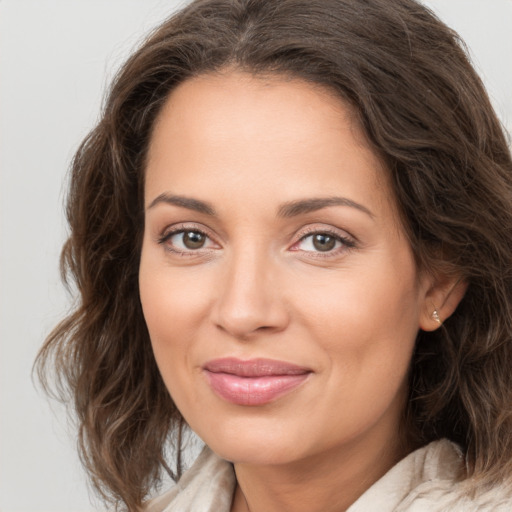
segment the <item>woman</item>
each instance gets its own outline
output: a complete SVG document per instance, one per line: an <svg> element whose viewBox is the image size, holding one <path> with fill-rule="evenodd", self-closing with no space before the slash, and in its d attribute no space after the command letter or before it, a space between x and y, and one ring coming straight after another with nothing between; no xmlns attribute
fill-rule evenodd
<svg viewBox="0 0 512 512"><path fill-rule="evenodd" d="M246 0L198 0L160 26L124 66L114 82L101 119L74 157L67 213L72 232L63 252L63 271L76 282L81 298L77 308L50 336L39 357L40 372L56 366L63 388L71 393L80 424L80 451L95 486L106 497L133 511L227 511L510 510L512 470L511 354L512 312L512 163L505 137L484 90L454 33L414 0ZM208 446L174 489L144 506L163 469L180 478L181 433L189 426ZM170 444L175 450L176 470L172 472L164 458Z"/></svg>

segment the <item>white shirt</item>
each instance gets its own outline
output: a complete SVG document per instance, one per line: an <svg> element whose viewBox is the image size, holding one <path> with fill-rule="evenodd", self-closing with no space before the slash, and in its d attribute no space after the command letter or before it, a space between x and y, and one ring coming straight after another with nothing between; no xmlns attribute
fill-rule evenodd
<svg viewBox="0 0 512 512"><path fill-rule="evenodd" d="M411 453L392 468L380 479L376 482L348 508L346 512L512 512L512 495L508 493L504 487L495 488L472 498L466 494L464 482L458 482L457 476L460 472L462 456L458 446L447 440L439 440L432 443ZM147 512L230 512L236 481L232 464L215 455L209 448L205 447L195 462L172 489L163 495L151 501L147 506Z"/></svg>

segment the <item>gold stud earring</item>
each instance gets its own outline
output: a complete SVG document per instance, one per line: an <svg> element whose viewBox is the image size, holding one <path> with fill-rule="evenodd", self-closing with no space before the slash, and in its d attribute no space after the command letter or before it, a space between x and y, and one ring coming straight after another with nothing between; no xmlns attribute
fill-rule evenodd
<svg viewBox="0 0 512 512"><path fill-rule="evenodd" d="M434 309L433 313L432 314L432 318L440 325L442 325L442 321L441 320L437 309Z"/></svg>

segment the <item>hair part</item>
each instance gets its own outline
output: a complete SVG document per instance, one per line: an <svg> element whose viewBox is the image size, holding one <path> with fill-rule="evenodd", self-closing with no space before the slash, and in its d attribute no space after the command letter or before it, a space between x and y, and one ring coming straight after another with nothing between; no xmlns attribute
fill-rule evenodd
<svg viewBox="0 0 512 512"><path fill-rule="evenodd" d="M146 496L159 481L162 467L179 479L180 463L171 471L163 456L170 441L179 457L183 421L158 372L139 300L138 271L144 220L143 199L145 161L154 122L173 88L191 77L232 68L255 74L289 76L327 87L353 109L370 145L386 164L400 214L418 263L424 271L454 275L468 283L467 293L453 316L435 333L419 332L411 369L407 432L416 445L444 437L459 443L467 459L467 478L485 485L512 480L512 340L512 161L502 128L457 35L415 0L196 0L159 26L132 55L115 78L98 124L84 141L74 157L66 210L71 233L61 255L62 276L75 283L80 296L75 310L49 335L37 359L38 374L47 387L55 370L57 395L72 401L78 422L80 454L94 485L104 498L139 512Z"/></svg>

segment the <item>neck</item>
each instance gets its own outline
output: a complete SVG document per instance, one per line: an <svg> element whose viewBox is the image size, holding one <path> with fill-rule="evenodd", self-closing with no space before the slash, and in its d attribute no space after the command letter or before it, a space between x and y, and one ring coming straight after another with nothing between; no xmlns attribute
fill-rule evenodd
<svg viewBox="0 0 512 512"><path fill-rule="evenodd" d="M374 483L379 479L409 451L398 443L384 443L378 437L372 442L366 437L363 442L355 441L338 449L284 465L255 466L248 464L235 464L235 471L238 483L233 500L232 512L310 512L314 511L331 512L343 512Z"/></svg>

